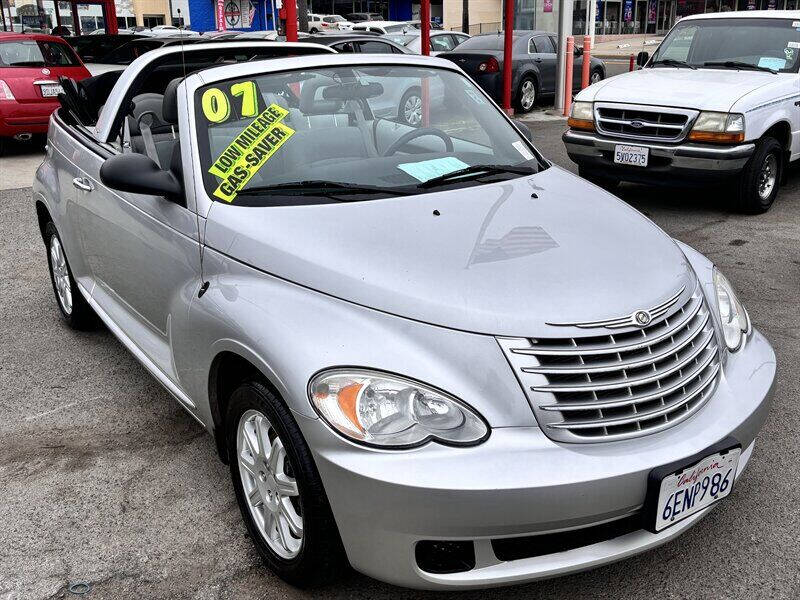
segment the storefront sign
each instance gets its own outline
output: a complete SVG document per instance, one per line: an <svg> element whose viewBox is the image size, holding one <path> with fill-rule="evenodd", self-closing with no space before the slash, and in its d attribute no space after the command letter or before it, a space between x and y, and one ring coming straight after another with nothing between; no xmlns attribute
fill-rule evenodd
<svg viewBox="0 0 800 600"><path fill-rule="evenodd" d="M631 22L633 19L633 0L624 0L623 14L623 18L624 22Z"/></svg>
<svg viewBox="0 0 800 600"><path fill-rule="evenodd" d="M225 20L225 0L216 0L216 11L217 31L223 31L226 29Z"/></svg>
<svg viewBox="0 0 800 600"><path fill-rule="evenodd" d="M597 21L601 21L602 19L603 8L602 3L603 5L603 0L597 0L596 4L595 19Z"/></svg>
<svg viewBox="0 0 800 600"><path fill-rule="evenodd" d="M552 13L553 11L553 0L544 0L543 5L543 12L548 13Z"/></svg>
<svg viewBox="0 0 800 600"><path fill-rule="evenodd" d="M657 4L658 0L649 0L648 5L648 16L647 20L648 24L652 23L656 23L657 15Z"/></svg>

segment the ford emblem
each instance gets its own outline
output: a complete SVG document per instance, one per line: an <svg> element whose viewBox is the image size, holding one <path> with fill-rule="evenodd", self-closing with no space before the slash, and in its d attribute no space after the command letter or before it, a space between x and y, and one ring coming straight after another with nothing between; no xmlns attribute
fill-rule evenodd
<svg viewBox="0 0 800 600"><path fill-rule="evenodd" d="M640 129L644 127L645 126L643 122L638 120L634 120L630 122L631 127L632 127L636 129Z"/></svg>

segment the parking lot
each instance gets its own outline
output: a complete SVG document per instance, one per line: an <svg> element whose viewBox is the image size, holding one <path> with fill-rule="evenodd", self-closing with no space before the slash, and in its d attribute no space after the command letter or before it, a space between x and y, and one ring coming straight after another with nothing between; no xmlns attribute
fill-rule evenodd
<svg viewBox="0 0 800 600"><path fill-rule="evenodd" d="M0 552L0 598L74 598L67 586L82 581L92 586L84 598L428 598L435 594L398 589L352 573L337 586L315 591L298 591L280 581L265 569L247 537L234 497L227 467L218 461L212 438L174 402L107 330L77 334L61 324L47 273L46 260L27 188L0 191L0 253L2 340L0 347L0 430L4 448L0 464L3 498L0 508L3 548ZM659 190L623 185L621 196L673 235L711 257L737 286L756 326L772 341L779 359L779 383L770 418L759 439L747 473L734 490L733 497L677 541L630 560L574 576L490 592L499 598L800 598L800 435L797 364L800 360L800 313L797 307L800 274L800 173L796 169L771 212L753 218L728 212L725 191ZM560 141L564 121L530 122L537 145L554 163L574 171ZM36 162L34 157L4 159L20 168ZM465 598L485 598L487 591L461 594Z"/></svg>

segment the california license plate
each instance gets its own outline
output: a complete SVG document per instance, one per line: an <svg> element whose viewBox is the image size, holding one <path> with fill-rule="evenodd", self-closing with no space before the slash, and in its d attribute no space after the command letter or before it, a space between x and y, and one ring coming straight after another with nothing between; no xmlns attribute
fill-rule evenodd
<svg viewBox="0 0 800 600"><path fill-rule="evenodd" d="M643 167L647 167L649 156L649 148L629 145L615 145L614 163L619 164Z"/></svg>
<svg viewBox="0 0 800 600"><path fill-rule="evenodd" d="M53 84L51 85L44 85L40 86L42 95L44 97L55 97L64 91L60 84Z"/></svg>
<svg viewBox="0 0 800 600"><path fill-rule="evenodd" d="M677 523L728 496L732 489L741 452L740 446L707 455L699 461L671 473L663 477L658 488L657 504L649 510L655 510L655 518L649 521L654 524L653 530L657 532ZM650 485L659 483L652 480Z"/></svg>

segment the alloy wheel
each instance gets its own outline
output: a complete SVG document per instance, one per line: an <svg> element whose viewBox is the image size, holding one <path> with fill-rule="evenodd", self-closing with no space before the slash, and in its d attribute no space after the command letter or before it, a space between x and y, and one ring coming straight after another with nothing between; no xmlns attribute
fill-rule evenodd
<svg viewBox="0 0 800 600"><path fill-rule="evenodd" d="M762 201L766 201L772 193L776 185L778 169L778 163L775 154L768 154L764 160L757 177L757 187L759 196Z"/></svg>
<svg viewBox="0 0 800 600"><path fill-rule="evenodd" d="M420 97L412 93L406 100L403 106L403 115L405 120L409 125L416 126L420 125L422 121L422 101Z"/></svg>
<svg viewBox="0 0 800 600"><path fill-rule="evenodd" d="M242 487L248 503L248 508L260 534L271 550L283 559L292 559L300 553L303 541L303 523L299 489L284 446L277 432L265 415L257 410L248 410L241 416L237 429L237 455Z"/></svg>
<svg viewBox="0 0 800 600"><path fill-rule="evenodd" d="M522 108L527 111L533 107L536 99L536 92L534 83L530 80L526 80L522 83L521 92L521 98L520 103Z"/></svg>
<svg viewBox="0 0 800 600"><path fill-rule="evenodd" d="M598 82L602 80L602 76L600 72L596 71L591 74L590 79L590 84L593 84Z"/></svg>
<svg viewBox="0 0 800 600"><path fill-rule="evenodd" d="M73 304L72 291L68 267L63 249L59 239L56 235L52 235L50 242L50 257L51 273L56 290L56 294L60 305L66 316L72 313Z"/></svg>

